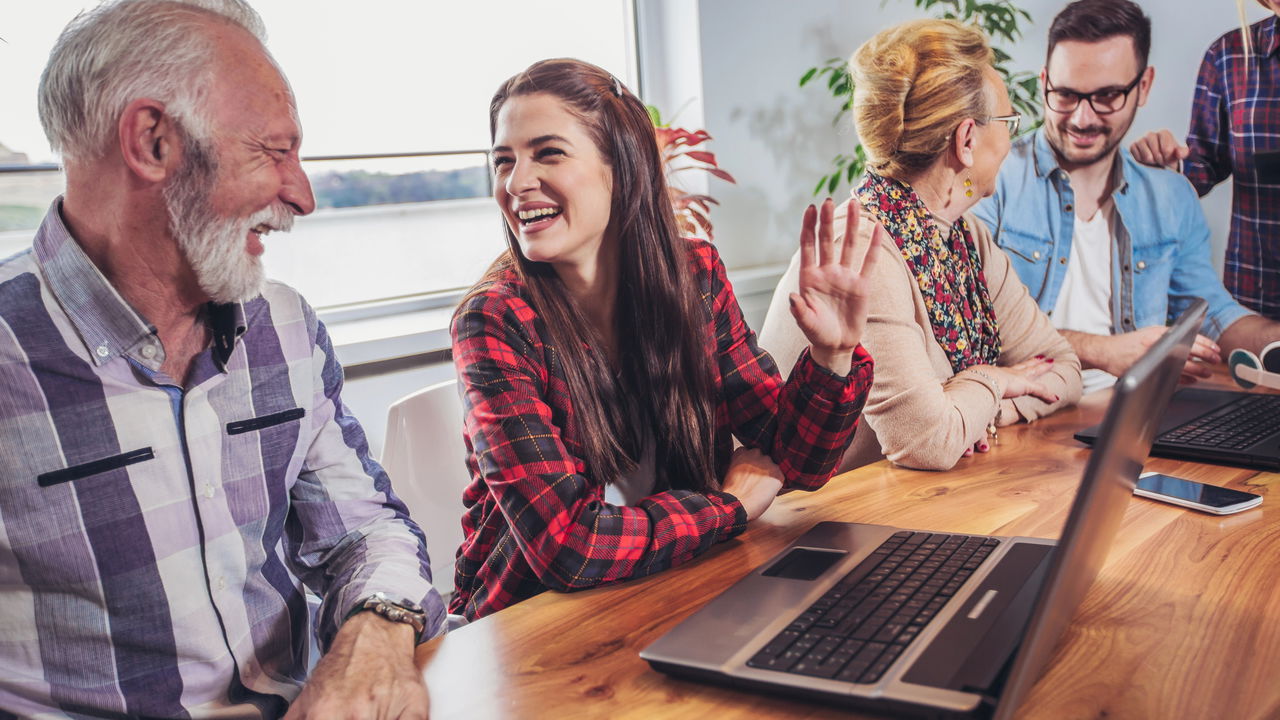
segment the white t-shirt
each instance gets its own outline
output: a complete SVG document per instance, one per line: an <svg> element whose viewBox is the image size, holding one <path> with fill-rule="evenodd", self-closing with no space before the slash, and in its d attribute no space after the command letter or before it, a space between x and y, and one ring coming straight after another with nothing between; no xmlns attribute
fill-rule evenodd
<svg viewBox="0 0 1280 720"><path fill-rule="evenodd" d="M1074 220L1072 244L1066 274L1051 317L1052 325L1061 330L1070 330L1100 335L1110 335L1113 331L1111 308L1112 286L1112 238L1109 221L1109 206L1098 209L1090 220L1083 220L1077 215ZM1102 370L1090 369L1083 372L1084 393L1088 393L1114 385L1116 377Z"/></svg>

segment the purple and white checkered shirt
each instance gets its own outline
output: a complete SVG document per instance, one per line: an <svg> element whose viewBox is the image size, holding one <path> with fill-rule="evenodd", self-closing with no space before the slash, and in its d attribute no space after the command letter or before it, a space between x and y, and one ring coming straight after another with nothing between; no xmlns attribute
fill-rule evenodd
<svg viewBox="0 0 1280 720"><path fill-rule="evenodd" d="M38 230L32 249L0 262L0 716L274 717L282 714L305 680L311 622L303 583L323 597L315 632L326 647L357 602L377 591L423 604L430 628L443 629L444 605L432 587L423 537L368 451L363 431L341 402L342 373L324 327L300 295L279 283L268 283L262 296L242 305L209 306L213 345L195 358L186 388L173 383L160 369L164 351L152 326L125 302L72 239L61 219L59 198Z"/></svg>

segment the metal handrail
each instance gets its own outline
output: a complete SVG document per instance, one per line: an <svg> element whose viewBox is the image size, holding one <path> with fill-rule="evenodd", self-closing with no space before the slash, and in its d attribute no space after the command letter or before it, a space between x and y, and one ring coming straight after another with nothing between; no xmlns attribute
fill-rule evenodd
<svg viewBox="0 0 1280 720"><path fill-rule="evenodd" d="M54 163L46 163L42 164L0 164L0 173L44 172L58 172L62 170L61 165Z"/></svg>
<svg viewBox="0 0 1280 720"><path fill-rule="evenodd" d="M487 156L490 152L486 149L465 149L453 151L422 151L372 154L352 154L305 156L300 159L304 162L317 162L374 159L395 159L417 157L434 157L475 154ZM0 173L39 172L54 172L63 170L61 165L56 163L43 163L39 164L0 164Z"/></svg>
<svg viewBox="0 0 1280 720"><path fill-rule="evenodd" d="M422 151L368 154L321 155L301 157L302 162L317 162L363 160L398 159L418 157L436 157L474 154L488 156L488 149L463 149L451 151ZM63 167L56 163L44 163L40 164L0 164L0 173L61 172ZM492 194L492 176L486 172L486 182L487 194Z"/></svg>

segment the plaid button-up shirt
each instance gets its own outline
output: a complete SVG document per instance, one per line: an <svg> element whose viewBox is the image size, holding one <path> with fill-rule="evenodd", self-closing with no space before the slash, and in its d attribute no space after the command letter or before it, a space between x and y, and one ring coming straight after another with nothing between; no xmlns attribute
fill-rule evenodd
<svg viewBox="0 0 1280 720"><path fill-rule="evenodd" d="M316 632L326 646L357 602L377 591L424 604L433 630L443 624L443 602L431 588L424 541L378 465L370 459L362 429L341 402L342 373L324 327L299 295L281 284L268 283L262 296L242 305L211 306L207 314L214 345L196 357L185 388L160 372L165 352L153 327L126 303L71 238L60 217L60 199L47 214L31 249L0 263L0 709L21 716L276 717L297 694L306 676L311 620L303 584L323 596Z"/></svg>
<svg viewBox="0 0 1280 720"><path fill-rule="evenodd" d="M1234 177L1230 230L1224 266L1224 285L1243 305L1273 319L1280 320L1280 55L1280 40L1276 31L1276 15L1250 26L1253 51L1246 62L1240 31L1229 31L1211 45L1205 55L1198 76L1187 143L1191 152L1182 170L1202 196L1228 177Z"/></svg>
<svg viewBox="0 0 1280 720"><path fill-rule="evenodd" d="M470 298L458 309L453 322L453 350L466 408L467 461L474 480L464 493L464 540L456 566L456 592L450 609L472 618L491 613L549 589L568 591L642 576L683 563L746 529L746 514L739 501L728 493L682 490L680 478L667 478L659 486L674 488L648 496L632 507L605 503L605 488L575 452L574 412L562 366L515 273ZM745 447L762 449L779 465L788 488L815 490L830 478L849 443L873 377L872 359L859 345L848 377L838 376L817 365L805 350L785 383L771 357L757 346L755 334L747 327L714 245L694 240L689 253L707 312L706 341L715 354L717 471L724 476L735 435Z"/></svg>

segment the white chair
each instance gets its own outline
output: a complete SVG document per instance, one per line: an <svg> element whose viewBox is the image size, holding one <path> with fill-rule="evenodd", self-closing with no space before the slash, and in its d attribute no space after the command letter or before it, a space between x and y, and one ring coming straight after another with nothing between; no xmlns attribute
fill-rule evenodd
<svg viewBox="0 0 1280 720"><path fill-rule="evenodd" d="M412 517L421 527L426 537L434 586L446 598L453 590L455 554L463 539L461 517L464 511L461 494L471 480L465 464L465 446L463 440L463 411L456 380L448 380L410 394L393 403L389 410L383 462L395 492L407 506Z"/></svg>

